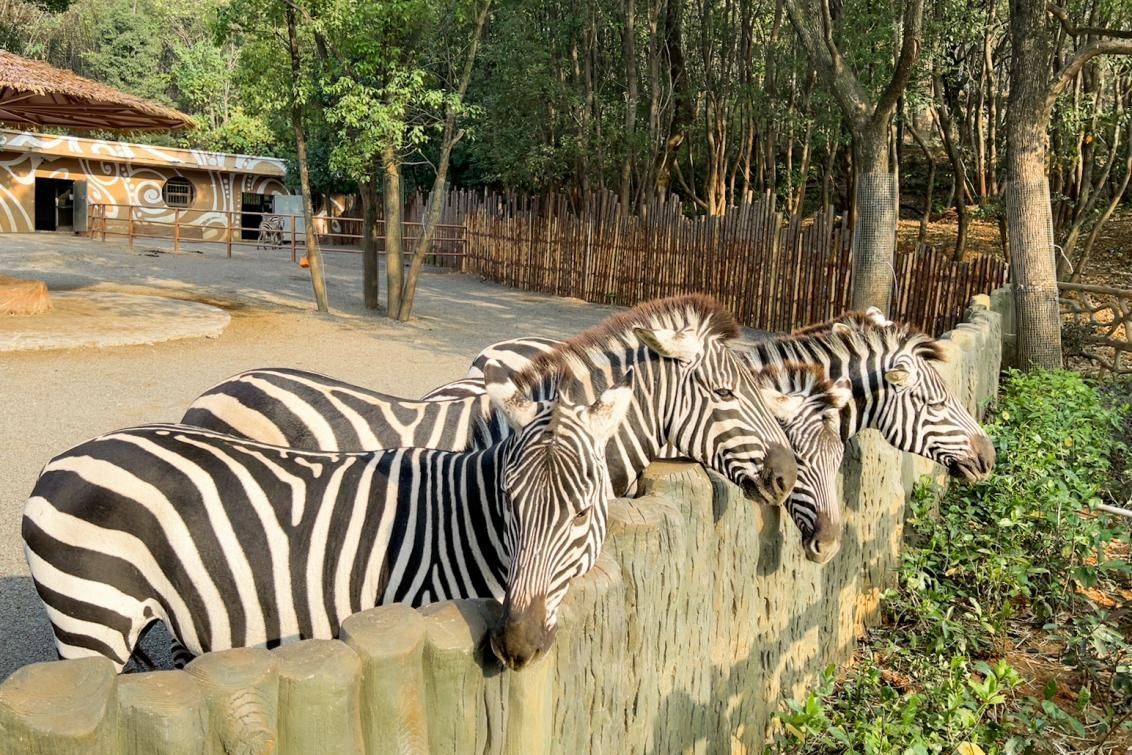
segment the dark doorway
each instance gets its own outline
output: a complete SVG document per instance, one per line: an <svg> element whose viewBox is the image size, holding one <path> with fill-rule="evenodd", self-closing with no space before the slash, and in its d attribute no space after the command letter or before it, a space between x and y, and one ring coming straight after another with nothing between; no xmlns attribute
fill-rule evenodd
<svg viewBox="0 0 1132 755"><path fill-rule="evenodd" d="M274 196L255 193L243 192L241 196L241 240L256 240L259 236L259 228L264 215L255 213L274 213Z"/></svg>
<svg viewBox="0 0 1132 755"><path fill-rule="evenodd" d="M35 182L35 230L40 231L72 230L74 221L74 180L36 177Z"/></svg>

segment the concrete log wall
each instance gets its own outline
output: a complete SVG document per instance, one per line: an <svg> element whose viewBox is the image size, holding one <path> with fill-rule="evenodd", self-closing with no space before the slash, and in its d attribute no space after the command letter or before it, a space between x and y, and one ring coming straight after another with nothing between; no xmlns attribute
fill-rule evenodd
<svg viewBox="0 0 1132 755"><path fill-rule="evenodd" d="M492 601L454 601L415 610L396 605L369 610L346 620L339 641L310 640L273 650L245 649L203 655L183 671L114 676L108 661L90 660L35 664L21 669L0 686L0 752L57 753L578 753L760 752L769 720L784 697L801 695L828 665L845 663L862 628L879 620L879 594L892 584L899 557L905 496L920 475L940 476L932 464L891 450L874 431L866 431L848 448L842 474L847 525L841 552L825 567L804 560L797 530L782 510L746 502L737 488L694 465L659 462L648 471L644 496L612 503L610 537L595 570L572 584L553 651L522 673L505 672L493 663L484 638L499 609ZM1002 318L986 296L975 298L964 323L944 337L948 359L940 371L970 408L980 411L995 395L1002 354Z"/></svg>

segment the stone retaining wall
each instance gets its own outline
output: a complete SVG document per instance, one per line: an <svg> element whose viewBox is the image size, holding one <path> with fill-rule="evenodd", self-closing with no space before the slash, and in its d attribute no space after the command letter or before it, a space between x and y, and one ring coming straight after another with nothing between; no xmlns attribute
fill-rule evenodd
<svg viewBox="0 0 1132 755"><path fill-rule="evenodd" d="M204 655L183 671L115 676L108 662L95 659L28 665L0 685L0 751L39 753L393 753L589 753L759 752L769 720L784 697L801 695L828 665L845 663L862 628L879 620L879 594L893 582L902 537L904 498L918 477L941 470L888 447L874 431L866 431L848 448L842 472L847 524L841 552L824 567L804 560L798 532L782 510L751 504L730 484L692 464L658 463L648 470L644 496L612 503L609 541L595 569L571 586L554 649L547 657L520 673L505 672L493 663L483 639L498 610L491 601L449 601L417 611L398 605L375 608L347 619L339 641L307 641L272 650L244 649ZM963 324L945 336L948 359L940 371L971 409L980 409L995 396L1002 351L1001 318L986 296L975 298Z"/></svg>

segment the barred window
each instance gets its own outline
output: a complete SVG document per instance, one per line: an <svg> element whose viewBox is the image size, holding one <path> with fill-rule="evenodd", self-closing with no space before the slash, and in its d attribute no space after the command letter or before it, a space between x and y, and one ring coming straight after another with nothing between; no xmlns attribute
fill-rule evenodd
<svg viewBox="0 0 1132 755"><path fill-rule="evenodd" d="M186 208L191 206L195 195L195 189L190 181L182 177L172 177L167 180L162 189L162 198L167 206L177 208Z"/></svg>

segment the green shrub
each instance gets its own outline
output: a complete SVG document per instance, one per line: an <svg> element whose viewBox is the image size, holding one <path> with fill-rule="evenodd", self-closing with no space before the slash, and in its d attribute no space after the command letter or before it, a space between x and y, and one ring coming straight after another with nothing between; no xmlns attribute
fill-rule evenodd
<svg viewBox="0 0 1132 755"><path fill-rule="evenodd" d="M1132 693L1132 634L1120 588L1130 585L1129 521L1092 511L1127 483L1122 466L1127 450L1122 441L1130 425L1127 392L1091 385L1075 372L1006 373L997 410L986 426L999 454L994 476L973 486L953 486L941 497L927 486L918 488L911 501L898 588L885 594L886 625L873 633L851 670L835 685L831 671L804 702L791 701L777 719L782 727L768 751L811 753L979 753L1078 751L1107 742L1125 722ZM1037 648L1069 672L1021 692L1024 680L1003 658L1011 653L1038 655ZM1068 704L1063 690L1067 683L1075 688Z"/></svg>

